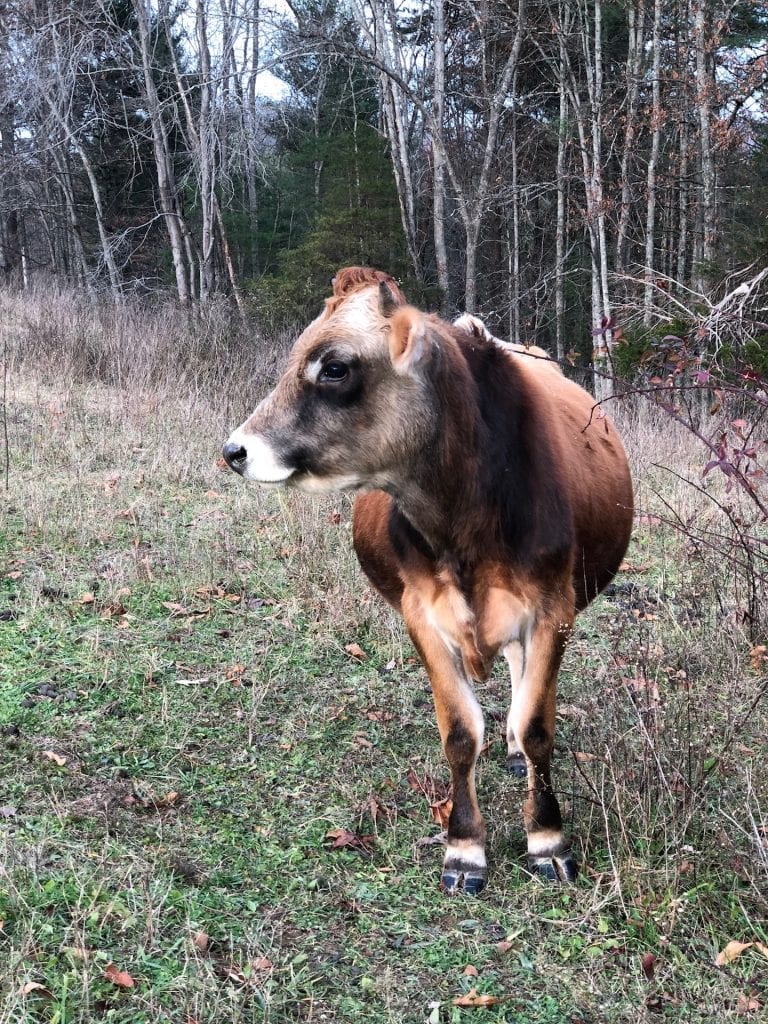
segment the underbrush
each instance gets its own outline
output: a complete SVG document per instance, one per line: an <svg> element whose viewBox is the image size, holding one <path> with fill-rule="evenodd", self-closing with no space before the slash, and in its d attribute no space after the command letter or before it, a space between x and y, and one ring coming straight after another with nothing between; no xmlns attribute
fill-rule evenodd
<svg viewBox="0 0 768 1024"><path fill-rule="evenodd" d="M546 887L524 871L523 791L503 772L507 679L501 667L479 688L490 744L477 769L479 791L489 830L490 885L480 899L440 895L440 799L447 781L427 681L399 622L367 588L351 552L349 500L275 494L248 488L217 462L221 441L266 388L277 353L220 325L187 329L171 310L89 311L69 296L0 300L8 353L9 476L0 545L0 1023L322 1021L458 1022L476 1019L543 1024L671 1019L698 1022L759 1019L768 1000L768 827L766 651L759 624L745 615L755 577L731 558L734 520L751 515L716 477L701 485L702 454L690 434L649 407L617 410L636 479L638 514L633 543L616 583L580 619L563 667L554 775L583 870L573 888ZM98 374L81 357L82 345L100 351Z"/></svg>

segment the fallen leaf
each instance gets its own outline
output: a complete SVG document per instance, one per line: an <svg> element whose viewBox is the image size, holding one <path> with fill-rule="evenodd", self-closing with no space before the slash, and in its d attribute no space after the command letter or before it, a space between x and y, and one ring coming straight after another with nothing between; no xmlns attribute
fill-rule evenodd
<svg viewBox="0 0 768 1024"><path fill-rule="evenodd" d="M654 954L649 952L643 955L641 963L643 972L647 981L652 981L655 974L655 970L656 958Z"/></svg>
<svg viewBox="0 0 768 1024"><path fill-rule="evenodd" d="M112 962L106 968L103 975L106 980L118 987L123 988L133 988L135 984L134 980L128 972L119 970Z"/></svg>
<svg viewBox="0 0 768 1024"><path fill-rule="evenodd" d="M395 718L394 713L378 709L371 709L366 712L366 716L370 721L381 722L383 723L391 721Z"/></svg>
<svg viewBox="0 0 768 1024"><path fill-rule="evenodd" d="M762 1006L761 1002L753 996L748 996L740 994L737 1000L736 1011L739 1014L745 1014L754 1012L760 1010Z"/></svg>
<svg viewBox="0 0 768 1024"><path fill-rule="evenodd" d="M430 810L433 822L439 825L444 829L448 828L449 819L453 808L453 800L449 797L444 799L430 804Z"/></svg>
<svg viewBox="0 0 768 1024"><path fill-rule="evenodd" d="M575 751L574 754L575 760L579 763L590 763L598 759L598 756L592 753L579 751Z"/></svg>
<svg viewBox="0 0 768 1024"><path fill-rule="evenodd" d="M425 796L430 803L444 799L451 795L451 784L434 778L428 774L425 774L422 779L418 777L414 769L409 769L407 775L407 780L410 787L413 791L418 792Z"/></svg>
<svg viewBox="0 0 768 1024"><path fill-rule="evenodd" d="M753 946L754 942L743 943L732 939L726 946L717 956L716 961L716 966L723 966L736 960L746 950Z"/></svg>
<svg viewBox="0 0 768 1024"><path fill-rule="evenodd" d="M622 677L620 681L631 693L640 694L655 703L659 703L661 699L658 684L654 681L642 676L634 677ZM647 620L656 618L655 616L640 612L639 609L633 609L633 613L638 612L637 617Z"/></svg>
<svg viewBox="0 0 768 1024"><path fill-rule="evenodd" d="M223 968L223 974L226 980L229 980L241 985L247 985L247 979L241 969L235 965L228 965Z"/></svg>
<svg viewBox="0 0 768 1024"><path fill-rule="evenodd" d="M191 611L181 604L174 602L162 602L162 607L163 607L170 611L173 617L181 617L191 615Z"/></svg>
<svg viewBox="0 0 768 1024"><path fill-rule="evenodd" d="M649 568L647 564L637 564L626 560L621 563L619 570L620 572L636 574L644 574Z"/></svg>
<svg viewBox="0 0 768 1024"><path fill-rule="evenodd" d="M461 1007L487 1007L497 1004L502 1001L500 997L487 994L478 994L476 989L472 988L467 994L453 999L452 1002L454 1006Z"/></svg>
<svg viewBox="0 0 768 1024"><path fill-rule="evenodd" d="M759 673L768 659L768 648L764 645L757 645L750 650L750 658L752 670Z"/></svg>
<svg viewBox="0 0 768 1024"><path fill-rule="evenodd" d="M44 750L43 755L60 767L63 767L67 762L67 758L54 752L53 750Z"/></svg>
<svg viewBox="0 0 768 1024"><path fill-rule="evenodd" d="M122 616L126 614L127 610L121 601L115 601L109 605L101 612L101 620L108 620L114 617Z"/></svg>
<svg viewBox="0 0 768 1024"><path fill-rule="evenodd" d="M337 849L346 848L357 849L366 853L370 853L374 840L374 835L368 835L362 836L345 829L339 828L330 830L324 836L324 842L328 843L330 849Z"/></svg>
<svg viewBox="0 0 768 1024"><path fill-rule="evenodd" d="M368 656L362 648L357 643L353 642L345 645L344 649L351 657L361 661L367 660Z"/></svg>
<svg viewBox="0 0 768 1024"><path fill-rule="evenodd" d="M26 982L21 988L18 994L24 996L36 993L52 998L52 994L43 983L36 982Z"/></svg>

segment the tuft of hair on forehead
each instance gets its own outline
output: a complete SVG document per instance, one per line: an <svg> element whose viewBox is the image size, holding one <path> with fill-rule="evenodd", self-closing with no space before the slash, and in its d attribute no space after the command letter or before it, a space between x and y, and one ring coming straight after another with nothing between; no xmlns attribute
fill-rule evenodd
<svg viewBox="0 0 768 1024"><path fill-rule="evenodd" d="M339 270L332 281L333 291L333 297L325 301L330 312L334 311L343 300L351 294L371 285L378 285L384 282L397 301L405 305L406 299L395 280L385 272L368 267L346 267Z"/></svg>

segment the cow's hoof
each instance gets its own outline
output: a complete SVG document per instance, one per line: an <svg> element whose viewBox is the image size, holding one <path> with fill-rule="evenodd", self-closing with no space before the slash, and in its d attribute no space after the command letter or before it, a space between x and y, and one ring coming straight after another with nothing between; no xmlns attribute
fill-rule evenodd
<svg viewBox="0 0 768 1024"><path fill-rule="evenodd" d="M509 754L506 759L506 769L509 774L516 778L521 779L527 778L527 763L524 755L521 751L516 753Z"/></svg>
<svg viewBox="0 0 768 1024"><path fill-rule="evenodd" d="M452 895L460 891L472 896L478 895L486 885L486 872L476 868L469 868L465 870L459 870L452 868L445 868L442 873L440 887L447 894Z"/></svg>
<svg viewBox="0 0 768 1024"><path fill-rule="evenodd" d="M563 882L570 883L575 882L578 872L577 864L571 854L567 852L560 855L552 856L528 856L529 870L546 882Z"/></svg>

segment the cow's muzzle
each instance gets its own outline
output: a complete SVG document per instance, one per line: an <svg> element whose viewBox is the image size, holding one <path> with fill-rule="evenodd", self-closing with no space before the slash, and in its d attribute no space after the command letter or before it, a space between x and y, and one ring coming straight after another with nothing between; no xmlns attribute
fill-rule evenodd
<svg viewBox="0 0 768 1024"><path fill-rule="evenodd" d="M224 445L222 452L223 457L229 467L242 476L248 458L248 454L245 448L241 445L236 443L229 442Z"/></svg>

